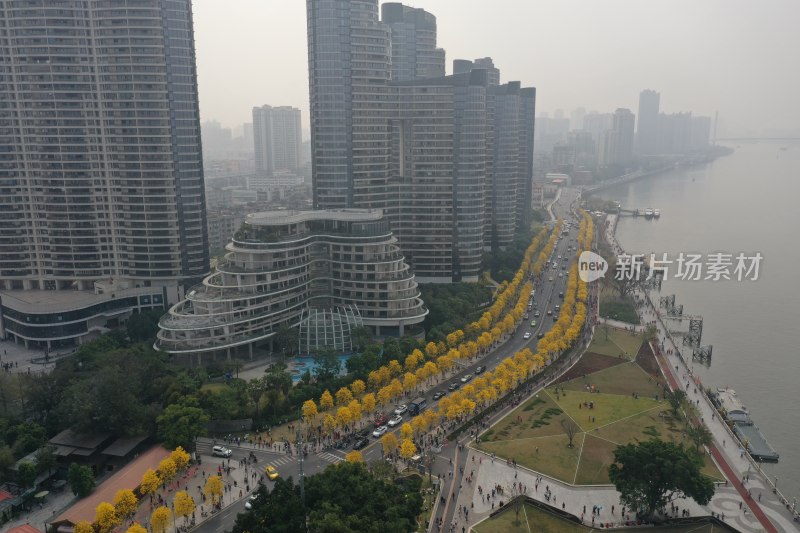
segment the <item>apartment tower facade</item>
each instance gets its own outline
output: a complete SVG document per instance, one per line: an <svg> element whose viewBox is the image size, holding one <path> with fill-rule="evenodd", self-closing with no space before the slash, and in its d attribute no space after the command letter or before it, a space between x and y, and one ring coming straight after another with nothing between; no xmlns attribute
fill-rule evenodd
<svg viewBox="0 0 800 533"><path fill-rule="evenodd" d="M209 264L191 0L141 0L134 3L93 0L67 0L57 3L8 0L0 3L0 270L0 336L47 347L81 342L138 309L163 305L179 297L183 287L197 283L209 271Z"/></svg>

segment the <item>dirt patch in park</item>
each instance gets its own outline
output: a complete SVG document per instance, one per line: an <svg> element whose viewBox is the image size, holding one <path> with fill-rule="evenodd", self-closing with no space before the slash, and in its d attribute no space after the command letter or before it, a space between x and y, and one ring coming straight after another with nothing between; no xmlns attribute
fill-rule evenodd
<svg viewBox="0 0 800 533"><path fill-rule="evenodd" d="M644 342L640 347L635 359L635 361L644 371L660 380L663 380L663 375L652 350L648 342Z"/></svg>
<svg viewBox="0 0 800 533"><path fill-rule="evenodd" d="M556 383L561 383L599 371L626 362L628 360L587 351L575 365L562 376L559 379Z"/></svg>

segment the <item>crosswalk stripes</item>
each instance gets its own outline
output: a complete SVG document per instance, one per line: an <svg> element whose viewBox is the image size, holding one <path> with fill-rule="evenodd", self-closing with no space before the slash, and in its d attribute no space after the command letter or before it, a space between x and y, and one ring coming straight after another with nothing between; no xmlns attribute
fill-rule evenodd
<svg viewBox="0 0 800 533"><path fill-rule="evenodd" d="M292 462L295 460L293 457L285 456L276 459L267 461L265 464L268 465L277 466L275 467L282 465Z"/></svg>
<svg viewBox="0 0 800 533"><path fill-rule="evenodd" d="M332 463L336 463L341 461L343 460L340 456L327 452L321 452L316 454L316 455L322 459Z"/></svg>

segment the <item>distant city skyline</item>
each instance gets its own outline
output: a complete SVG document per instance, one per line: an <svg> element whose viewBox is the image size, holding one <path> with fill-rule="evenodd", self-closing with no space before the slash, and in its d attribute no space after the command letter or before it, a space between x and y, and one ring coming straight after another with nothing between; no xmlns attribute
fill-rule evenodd
<svg viewBox="0 0 800 533"><path fill-rule="evenodd" d="M539 88L537 108L551 113L561 108L567 117L576 107L610 114L619 106L637 110L639 91L649 88L661 92L661 109L668 113L691 111L696 115L712 116L719 110L721 133L761 133L767 130L800 130L800 76L784 66L786 62L769 60L777 51L800 49L800 37L791 26L800 16L800 3L778 0L767 10L760 4L738 1L710 0L692 8L691 18L673 2L659 1L642 3L631 0L599 3L577 0L555 3L533 3L508 0L495 10L476 0L417 0L412 6L428 10L439 19L439 46L447 50L458 50L458 57L482 57L488 49L506 79L526 79ZM305 3L241 0L226 3L194 0L201 114L203 120L215 119L231 128L250 121L251 107L265 103L298 107L303 111L303 139L308 137L308 93ZM446 58L449 72L454 55ZM552 46L559 41L570 46Z"/></svg>

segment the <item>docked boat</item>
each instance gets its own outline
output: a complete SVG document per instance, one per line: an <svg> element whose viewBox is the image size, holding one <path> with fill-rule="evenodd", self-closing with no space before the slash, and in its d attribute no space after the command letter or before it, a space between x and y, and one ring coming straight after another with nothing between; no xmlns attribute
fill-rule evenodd
<svg viewBox="0 0 800 533"><path fill-rule="evenodd" d="M754 459L765 462L778 462L780 456L771 446L751 418L747 409L743 406L734 390L730 388L718 388L716 393L711 394L711 399L734 433L739 440L743 448L747 450Z"/></svg>
<svg viewBox="0 0 800 533"><path fill-rule="evenodd" d="M653 209L649 208L646 208L645 211L645 217L648 218L652 218L654 213L653 214Z"/></svg>
<svg viewBox="0 0 800 533"><path fill-rule="evenodd" d="M653 217L655 218L659 218L660 216L660 210L656 208L656 209L653 210Z"/></svg>

